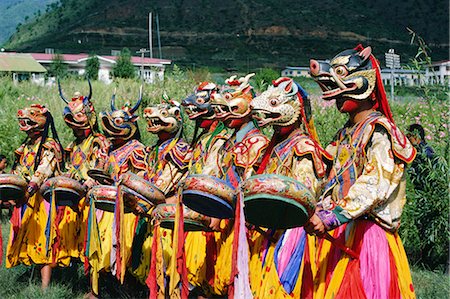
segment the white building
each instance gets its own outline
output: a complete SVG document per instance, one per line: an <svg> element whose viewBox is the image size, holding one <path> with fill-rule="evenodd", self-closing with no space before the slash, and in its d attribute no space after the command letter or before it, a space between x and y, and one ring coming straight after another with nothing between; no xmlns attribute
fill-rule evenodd
<svg viewBox="0 0 450 299"><path fill-rule="evenodd" d="M166 65L172 64L170 60L131 56L131 63L135 66L137 75L140 76L141 71L143 68L144 80L148 83L153 83L156 79L163 80ZM64 64L68 65L68 72L81 76L85 74L86 63L89 58L89 54L60 54L61 57ZM118 56L111 56L97 55L100 65L97 79L107 84L111 84L113 77L112 72ZM33 58L48 70L53 62L54 56L56 54L48 53L30 53Z"/></svg>
<svg viewBox="0 0 450 299"><path fill-rule="evenodd" d="M31 55L27 54L0 52L0 75L11 75L13 82L19 82L23 80L30 80L37 84L44 85L44 80L45 74L47 71L44 67L35 60Z"/></svg>
<svg viewBox="0 0 450 299"><path fill-rule="evenodd" d="M427 84L433 84L450 85L450 60L433 63L431 67L426 67L425 71L421 71L408 69L395 69L393 76L395 85L406 86L410 86ZM309 67L296 67L288 66L281 71L281 76L290 77L310 77L309 71ZM386 68L381 70L381 75L384 85L389 85L392 77L390 69Z"/></svg>
<svg viewBox="0 0 450 299"><path fill-rule="evenodd" d="M288 66L281 72L281 76L286 77L310 77L309 72L309 67L294 67Z"/></svg>
<svg viewBox="0 0 450 299"><path fill-rule="evenodd" d="M425 72L425 77L427 78L427 82L437 84L446 85L450 85L450 60L445 60L447 61L443 61L432 63L432 65L431 66L427 66Z"/></svg>
<svg viewBox="0 0 450 299"><path fill-rule="evenodd" d="M424 71L413 70L407 69L395 69L392 75L391 69L381 69L381 77L384 85L390 85L392 77L394 78L394 85L399 86L408 86L421 85L427 82Z"/></svg>

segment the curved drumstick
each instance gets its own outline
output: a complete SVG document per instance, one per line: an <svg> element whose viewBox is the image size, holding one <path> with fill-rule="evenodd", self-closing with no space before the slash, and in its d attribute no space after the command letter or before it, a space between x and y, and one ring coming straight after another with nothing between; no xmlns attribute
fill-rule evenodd
<svg viewBox="0 0 450 299"><path fill-rule="evenodd" d="M347 254L351 257L355 259L359 259L359 255L354 251L348 247L341 243L327 232L325 232L325 233L323 236L325 239L329 241L335 246Z"/></svg>

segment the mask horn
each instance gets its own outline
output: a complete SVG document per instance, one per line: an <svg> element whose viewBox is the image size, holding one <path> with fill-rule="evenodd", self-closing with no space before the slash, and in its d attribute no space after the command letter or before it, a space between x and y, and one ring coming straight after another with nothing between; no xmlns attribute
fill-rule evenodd
<svg viewBox="0 0 450 299"><path fill-rule="evenodd" d="M131 109L130 108L130 113L133 114L137 109L140 105L142 100L142 91L143 87L141 84L139 92L139 98L135 106Z"/></svg>
<svg viewBox="0 0 450 299"><path fill-rule="evenodd" d="M89 90L89 94L87 99L89 100L87 101L90 101L92 94L92 86L90 81L88 78Z"/></svg>
<svg viewBox="0 0 450 299"><path fill-rule="evenodd" d="M64 96L61 88L60 81L58 78L58 86L60 98L67 104L69 103Z"/></svg>
<svg viewBox="0 0 450 299"><path fill-rule="evenodd" d="M113 94L111 98L111 109L112 111L116 111L117 110L115 106L115 101L116 89L115 89Z"/></svg>

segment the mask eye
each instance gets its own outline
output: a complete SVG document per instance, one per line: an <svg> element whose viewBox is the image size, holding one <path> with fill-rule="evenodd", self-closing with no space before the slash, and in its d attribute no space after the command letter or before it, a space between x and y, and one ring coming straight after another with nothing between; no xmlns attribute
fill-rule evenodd
<svg viewBox="0 0 450 299"><path fill-rule="evenodd" d="M115 124L119 126L123 124L123 122L124 122L122 118L115 118L114 121Z"/></svg>
<svg viewBox="0 0 450 299"><path fill-rule="evenodd" d="M277 99L271 99L270 101L270 105L274 107L278 105L279 104L279 100Z"/></svg>
<svg viewBox="0 0 450 299"><path fill-rule="evenodd" d="M205 103L205 99L201 97L198 97L196 100L197 103L200 104L204 104Z"/></svg>
<svg viewBox="0 0 450 299"><path fill-rule="evenodd" d="M161 115L165 117L169 116L168 115L168 111L166 110L161 110Z"/></svg>
<svg viewBox="0 0 450 299"><path fill-rule="evenodd" d="M339 66L335 68L335 73L339 76L346 76L348 73L347 69L343 66Z"/></svg>

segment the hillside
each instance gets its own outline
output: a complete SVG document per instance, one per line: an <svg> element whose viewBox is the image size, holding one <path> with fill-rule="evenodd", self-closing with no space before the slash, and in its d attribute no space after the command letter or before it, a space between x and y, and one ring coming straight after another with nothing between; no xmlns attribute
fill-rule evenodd
<svg viewBox="0 0 450 299"><path fill-rule="evenodd" d="M388 0L348 0L298 1L278 0L250 1L234 0L227 1L183 0L133 0L88 0L84 1L61 0L59 5L50 12L20 27L5 46L8 50L31 51L42 51L49 46L63 52L94 52L100 54L108 53L112 49L120 49L125 46L135 50L148 46L148 12L158 13L159 19L163 58L174 59L177 64L193 66L213 66L250 68L265 66L306 65L310 58L327 58L344 48L352 47L360 42L372 45L376 54L382 59L382 53L392 47L402 54L402 61L406 62L416 51L416 47L409 45L409 36L405 27L410 27L425 38L431 47L434 60L446 59L448 55L448 1L430 0L399 1L392 3ZM153 35L154 56L158 57L156 33Z"/></svg>
<svg viewBox="0 0 450 299"><path fill-rule="evenodd" d="M0 45L7 41L8 38L15 32L17 25L34 17L39 16L47 9L51 8L46 6L57 1L58 0L0 0L0 28L3 28L0 31Z"/></svg>

